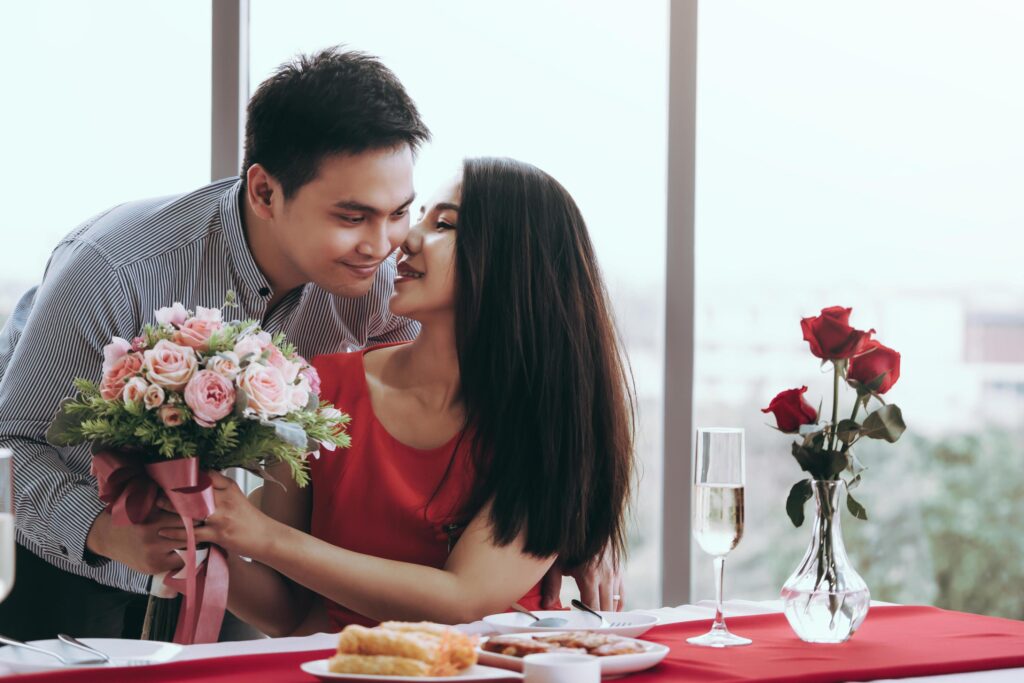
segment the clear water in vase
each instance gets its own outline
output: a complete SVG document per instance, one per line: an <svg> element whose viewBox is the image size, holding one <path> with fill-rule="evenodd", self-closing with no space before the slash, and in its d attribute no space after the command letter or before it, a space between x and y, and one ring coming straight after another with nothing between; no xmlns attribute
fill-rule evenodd
<svg viewBox="0 0 1024 683"><path fill-rule="evenodd" d="M790 623L803 641L818 643L834 643L843 642L851 636L862 623L867 614L870 600L870 594L867 588L838 595L810 590L795 590L784 587L781 594L784 604L784 613ZM832 609L833 605L837 606L834 613Z"/></svg>
<svg viewBox="0 0 1024 683"><path fill-rule="evenodd" d="M866 618L869 609L870 595L867 585L851 564L845 549L840 522L840 501L845 484L840 480L812 481L812 488L816 505L810 542L801 563L785 583L781 592L785 616L796 634L804 641L814 643L842 643L849 639Z"/></svg>

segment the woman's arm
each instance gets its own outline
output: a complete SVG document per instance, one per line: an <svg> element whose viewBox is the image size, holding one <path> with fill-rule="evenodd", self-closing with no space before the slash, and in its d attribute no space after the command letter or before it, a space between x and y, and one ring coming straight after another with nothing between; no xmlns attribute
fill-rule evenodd
<svg viewBox="0 0 1024 683"><path fill-rule="evenodd" d="M248 556L313 591L372 619L427 620L449 623L462 623L476 620L489 613L503 611L536 584L551 565L554 558L537 558L523 554L521 538L504 547L493 545L486 508L470 522L443 569L384 559L343 549L268 517L250 504L233 481L216 475L217 512L196 533L197 540L216 543L232 552ZM171 538L184 538L183 531L165 530Z"/></svg>
<svg viewBox="0 0 1024 683"><path fill-rule="evenodd" d="M308 590L289 580L273 569L258 562L249 560L229 551L228 561L230 581L227 607L235 615L264 633L273 637L319 632L330 628L330 623L322 609L319 613L322 618L316 620L311 609L315 596ZM268 480L258 491L256 503L265 515L281 524L304 531L309 528L311 500L310 488L301 489L294 483L288 466L283 464L268 468L268 474L280 483ZM308 630L315 627L319 630Z"/></svg>
<svg viewBox="0 0 1024 683"><path fill-rule="evenodd" d="M296 635L308 618L311 611L311 594L300 586L296 585L271 568L257 562L247 560L230 552L228 561L230 581L227 608L238 617L271 637Z"/></svg>

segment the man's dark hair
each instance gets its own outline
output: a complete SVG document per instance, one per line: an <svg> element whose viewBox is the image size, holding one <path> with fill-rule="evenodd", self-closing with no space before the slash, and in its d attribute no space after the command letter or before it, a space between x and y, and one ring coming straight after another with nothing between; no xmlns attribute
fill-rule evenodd
<svg viewBox="0 0 1024 683"><path fill-rule="evenodd" d="M281 184L285 198L290 198L304 185L315 178L325 157L391 148L406 144L414 151L431 137L413 102L396 76L375 57L362 52L333 47L312 55L302 55L281 67L260 85L248 104L242 179L253 164L259 163Z"/></svg>

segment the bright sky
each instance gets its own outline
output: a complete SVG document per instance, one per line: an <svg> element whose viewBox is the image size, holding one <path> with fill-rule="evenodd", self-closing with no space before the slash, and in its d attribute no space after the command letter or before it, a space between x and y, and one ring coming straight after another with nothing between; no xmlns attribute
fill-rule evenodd
<svg viewBox="0 0 1024 683"><path fill-rule="evenodd" d="M1024 66L1024 3L997 1L873 0L852 2L720 1L701 3L698 112L698 269L703 282L833 282L864 287L972 288L987 283L1024 290L1024 270L1019 262L1024 248L1024 125L1024 90L1020 87Z"/></svg>
<svg viewBox="0 0 1024 683"><path fill-rule="evenodd" d="M797 282L825 276L856 286L880 276L892 286L969 287L985 283L1024 288L1021 188L1024 184L1024 93L1018 83L1024 68L1024 4L993 1L874 0L854 3L718 1L702 3L699 51L698 244L702 282L736 282L737 278ZM663 2L634 3L532 0L512 6L466 1L376 3L252 0L251 73L254 84L290 55L341 42L381 55L406 83L436 136L419 161L419 189L425 195L468 154L509 154L537 164L567 184L585 212L610 278L645 287L663 278L667 24ZM206 2L167 4L114 0L85 4L68 0L14 4L0 26L0 49L7 89L0 111L0 181L9 192L0 233L18 246L0 252L0 280L35 281L57 239L88 216L122 200L184 191L208 179L209 11Z"/></svg>
<svg viewBox="0 0 1024 683"><path fill-rule="evenodd" d="M342 43L380 55L405 83L434 133L435 143L423 151L418 170L419 193L427 195L469 155L511 155L542 167L564 183L581 206L611 275L653 285L663 278L667 22L664 1L630 7L608 0L531 1L509 5L449 0L443 3L281 2L254 0L251 7L251 71L254 84L296 53ZM18 239L18 248L0 252L0 279L35 281L53 245L79 222L114 203L140 197L184 191L207 181L209 129L209 12L207 2L164 4L113 0L84 4L71 1L44 0L12 6L0 29L0 60L25 67L7 69L9 94L0 110L0 132L5 159L0 180L18 196L0 221L0 235Z"/></svg>

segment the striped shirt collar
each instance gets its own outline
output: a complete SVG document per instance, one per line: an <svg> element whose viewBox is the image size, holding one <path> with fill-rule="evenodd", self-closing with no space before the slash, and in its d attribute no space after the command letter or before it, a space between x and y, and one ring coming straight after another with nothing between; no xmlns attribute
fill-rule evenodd
<svg viewBox="0 0 1024 683"><path fill-rule="evenodd" d="M271 288L269 282L258 266L249 247L243 224L240 203L242 180L239 179L223 193L219 203L219 214L231 260L230 266L235 276L234 278L245 290L236 293L247 301L257 301L267 297L260 291L269 292Z"/></svg>

